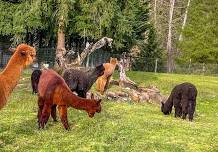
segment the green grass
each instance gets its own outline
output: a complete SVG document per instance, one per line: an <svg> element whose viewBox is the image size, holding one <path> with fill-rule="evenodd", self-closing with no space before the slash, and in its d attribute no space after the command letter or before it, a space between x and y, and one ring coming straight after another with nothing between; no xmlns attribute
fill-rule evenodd
<svg viewBox="0 0 218 152"><path fill-rule="evenodd" d="M85 112L69 108L68 112L71 131L65 131L60 121L55 123L50 118L45 130L38 130L36 117L37 111L37 97L31 94L31 90L29 73L25 72L19 84L11 95L8 105L4 109L0 111L0 151L73 151L149 151L153 152L174 151L190 151L194 152L203 151L218 151L218 77L203 76L195 75L163 74L159 74L139 72L129 72L128 76L142 86L155 85L160 89L162 94L168 95L173 87L177 84L185 81L191 82L197 86L199 92L197 100L197 107L196 114L194 118L194 122L174 118L173 114L169 116L164 116L160 111L159 105L145 104L135 104L131 102L123 103L119 103L103 100L102 107L104 108L100 114L96 114L93 119L89 118Z"/></svg>

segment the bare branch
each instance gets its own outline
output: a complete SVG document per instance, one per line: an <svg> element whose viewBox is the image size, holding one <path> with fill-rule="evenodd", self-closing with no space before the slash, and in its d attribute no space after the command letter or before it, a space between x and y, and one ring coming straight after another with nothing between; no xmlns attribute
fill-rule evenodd
<svg viewBox="0 0 218 152"><path fill-rule="evenodd" d="M68 68L74 66L76 66L77 64L77 66L82 64L86 57L92 53L96 50L101 48L106 45L110 46L111 48L112 46L113 39L106 37L104 37L102 38L94 44L89 45L88 47L83 50L83 52L79 55L78 56L74 61L69 64L66 64L66 68L67 66Z"/></svg>

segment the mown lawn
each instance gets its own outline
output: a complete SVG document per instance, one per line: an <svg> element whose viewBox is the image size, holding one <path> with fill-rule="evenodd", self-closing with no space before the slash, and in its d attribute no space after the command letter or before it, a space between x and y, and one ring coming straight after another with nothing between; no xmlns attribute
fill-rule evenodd
<svg viewBox="0 0 218 152"><path fill-rule="evenodd" d="M155 85L159 88L164 95L168 95L173 87L177 84L183 82L191 82L197 86L199 92L197 100L197 108L195 117L193 122L186 121L174 118L173 114L169 116L164 116L160 111L159 105L145 104L135 104L131 102L123 103L119 103L103 100L102 107L104 108L100 114L96 114L93 119L89 118L85 112L76 110L71 108L68 109L69 120L71 127L71 131L65 131L60 121L55 123L50 119L45 130L38 130L36 117L37 111L37 97L31 94L30 79L29 72L25 71L21 81L14 91L10 98L8 105L4 109L0 111L0 151L62 151L123 151L141 151L145 152L150 151L155 151L159 152L168 151L190 151L194 152L203 151L218 151L218 77L203 76L195 75L163 74L159 74L140 72L129 72L128 76L142 86L146 86L150 84Z"/></svg>

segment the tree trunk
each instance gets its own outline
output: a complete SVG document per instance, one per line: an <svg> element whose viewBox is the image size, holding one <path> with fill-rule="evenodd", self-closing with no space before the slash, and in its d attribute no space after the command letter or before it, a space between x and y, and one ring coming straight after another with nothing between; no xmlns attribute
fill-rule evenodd
<svg viewBox="0 0 218 152"><path fill-rule="evenodd" d="M169 16L168 29L168 33L167 48L167 70L168 72L172 72L174 68L174 53L172 49L172 23L173 15L175 0L170 0L170 9Z"/></svg>
<svg viewBox="0 0 218 152"><path fill-rule="evenodd" d="M186 9L184 18L182 26L182 31L183 31L186 24L187 18L188 10L190 3L191 0L188 0L187 6ZM181 32L179 37L179 41L182 41L182 32Z"/></svg>
<svg viewBox="0 0 218 152"><path fill-rule="evenodd" d="M61 68L65 67L65 61L64 56L66 52L65 45L65 40L64 25L64 20L62 15L61 18L59 20L58 36L57 42L56 55L56 66L59 66Z"/></svg>
<svg viewBox="0 0 218 152"><path fill-rule="evenodd" d="M157 0L154 0L154 26L156 29L157 19Z"/></svg>

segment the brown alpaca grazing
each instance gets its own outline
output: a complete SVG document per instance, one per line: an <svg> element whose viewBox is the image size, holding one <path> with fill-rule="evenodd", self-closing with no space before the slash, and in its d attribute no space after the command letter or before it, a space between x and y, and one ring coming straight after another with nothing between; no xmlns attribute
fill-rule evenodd
<svg viewBox="0 0 218 152"><path fill-rule="evenodd" d="M91 118L94 116L95 112L101 113L101 99L99 100L91 99L87 99L76 96L70 89L65 82L63 78L54 71L50 69L42 71L39 82L38 87L38 118L39 128L44 128L44 127L48 120L51 113L52 118L56 121L56 106L58 106L58 109L61 121L65 129L69 129L69 126L67 116L67 109L69 106L80 110L85 110Z"/></svg>
<svg viewBox="0 0 218 152"><path fill-rule="evenodd" d="M113 74L115 69L118 62L117 58L110 58L110 63L104 63L103 65L105 69L104 72L104 74L97 79L96 84L96 90L100 92L101 94L105 94L104 93L106 90L108 86Z"/></svg>
<svg viewBox="0 0 218 152"><path fill-rule="evenodd" d="M32 63L35 58L36 54L36 52L34 48L26 44L19 44L14 53L8 63L6 67L0 74L0 109L1 109L6 105L7 99L17 84L20 78L22 72L25 67Z"/></svg>

